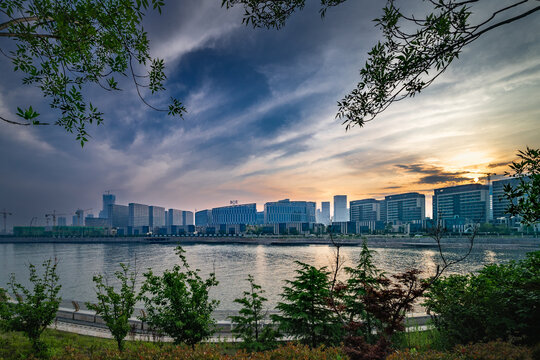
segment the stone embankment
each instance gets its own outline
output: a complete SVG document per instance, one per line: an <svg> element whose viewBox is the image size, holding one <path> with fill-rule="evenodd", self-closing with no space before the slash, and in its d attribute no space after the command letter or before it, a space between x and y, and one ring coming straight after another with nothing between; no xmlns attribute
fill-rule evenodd
<svg viewBox="0 0 540 360"><path fill-rule="evenodd" d="M0 243L55 243L78 244L115 244L126 243L149 244L179 244L183 245L198 244L217 244L267 245L286 246L317 245L332 245L332 240L328 237L297 237L263 236L259 237L245 236L155 236L151 237L0 237ZM427 236L417 237L395 236L372 236L350 237L335 237L333 240L343 246L358 246L366 239L370 246L379 247L425 247L436 246L435 240ZM536 248L540 247L540 238L515 236L477 236L474 241L475 247L527 247ZM469 241L467 237L451 237L443 239L445 246L458 247L469 246Z"/></svg>

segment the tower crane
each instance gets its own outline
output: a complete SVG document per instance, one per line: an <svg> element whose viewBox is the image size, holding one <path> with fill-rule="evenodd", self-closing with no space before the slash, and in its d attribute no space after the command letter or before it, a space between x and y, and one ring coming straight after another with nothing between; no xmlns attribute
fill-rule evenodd
<svg viewBox="0 0 540 360"><path fill-rule="evenodd" d="M57 216L63 216L67 214L58 214L57 215L56 210L52 210L54 211L50 214L45 214L45 216L47 220L47 224L50 217L52 217L53 222L53 226L56 226L56 222Z"/></svg>
<svg viewBox="0 0 540 360"><path fill-rule="evenodd" d="M10 215L14 215L10 212L6 211L5 207L4 210L0 212L0 213L3 217L3 233L6 234L7 232L6 224L7 220L7 216Z"/></svg>
<svg viewBox="0 0 540 360"><path fill-rule="evenodd" d="M79 226L83 225L82 224L81 220L83 216L84 212L92 210L92 208L88 208L90 209L83 209L85 210L79 209L75 211L75 215L77 216L77 221Z"/></svg>

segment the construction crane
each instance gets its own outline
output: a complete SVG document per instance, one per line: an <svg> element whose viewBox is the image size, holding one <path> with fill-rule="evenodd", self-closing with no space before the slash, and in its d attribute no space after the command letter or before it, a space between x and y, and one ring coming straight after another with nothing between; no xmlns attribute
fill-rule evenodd
<svg viewBox="0 0 540 360"><path fill-rule="evenodd" d="M14 215L10 212L6 211L5 207L4 210L0 212L1 215L2 213L3 219L3 233L6 234L7 232L7 226L6 224L7 220L7 216L10 215Z"/></svg>
<svg viewBox="0 0 540 360"><path fill-rule="evenodd" d="M47 220L47 226L48 224L49 218L52 217L53 221L53 226L56 226L56 222L57 216L63 216L67 214L58 214L57 215L56 210L52 210L54 211L50 214L45 214L45 216Z"/></svg>
<svg viewBox="0 0 540 360"><path fill-rule="evenodd" d="M38 218L36 217L32 217L31 222L30 220L30 225L29 226L31 227L35 219L37 221Z"/></svg>
<svg viewBox="0 0 540 360"><path fill-rule="evenodd" d="M82 221L81 221L83 217L84 212L92 210L92 208L88 208L90 209L83 209L85 210L79 209L78 208L75 212L76 217L77 215L77 221L79 226L82 226Z"/></svg>

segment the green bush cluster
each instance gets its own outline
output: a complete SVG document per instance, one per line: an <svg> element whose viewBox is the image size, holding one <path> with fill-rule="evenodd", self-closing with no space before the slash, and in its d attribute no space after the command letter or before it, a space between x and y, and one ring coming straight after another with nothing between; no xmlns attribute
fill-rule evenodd
<svg viewBox="0 0 540 360"><path fill-rule="evenodd" d="M425 304L430 311L436 314L433 319L435 325L451 344L465 344L471 342L480 342L500 339L529 344L535 344L540 342L540 251L527 254L527 258L521 261L513 261L506 264L485 266L478 274L454 275L436 281L426 294Z"/></svg>
<svg viewBox="0 0 540 360"><path fill-rule="evenodd" d="M493 342L472 344L466 345L458 345L452 351L446 352L434 351L418 352L413 350L397 351L388 356L386 360L536 360L531 349L522 346L518 346L507 342L495 341Z"/></svg>
<svg viewBox="0 0 540 360"><path fill-rule="evenodd" d="M138 346L126 348L123 352L111 349L99 349L91 353L86 352L73 347L68 346L59 354L51 356L50 360L130 360L134 359L145 360L157 359L162 360L275 360L343 360L347 358L339 349L322 347L314 348L310 348L304 345L296 344L287 344L270 351L251 353L241 350L233 354L223 354L218 346L206 344L191 347L183 345L179 346L169 345L164 345L160 347L149 344L142 344Z"/></svg>

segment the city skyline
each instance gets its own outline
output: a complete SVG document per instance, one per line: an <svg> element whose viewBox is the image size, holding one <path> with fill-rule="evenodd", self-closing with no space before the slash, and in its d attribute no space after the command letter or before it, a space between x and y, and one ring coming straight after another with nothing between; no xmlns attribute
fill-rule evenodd
<svg viewBox="0 0 540 360"><path fill-rule="evenodd" d="M15 214L7 218L9 227L15 224L27 225L33 217L52 212L65 213L91 208L96 217L100 209L99 194L110 188L120 201L154 204L165 208L204 209L226 205L233 199L243 203L256 202L259 211L265 202L287 198L308 201L331 201L334 194L347 194L349 200L383 198L387 195L414 192L426 195L426 213L431 215L431 194L434 188L470 183L477 177L483 184L488 173L504 174L518 149L540 146L539 125L540 111L535 94L540 93L540 24L535 16L494 31L470 45L440 78L422 94L394 105L372 123L347 131L335 118L336 102L356 85L358 72L380 35L370 20L380 15L380 4L349 2L329 10L324 20L319 19L317 4L309 4L280 31L254 29L241 25L241 8L222 9L219 3L190 0L166 3L162 17L154 13L145 20L153 55L165 58L168 80L165 85L186 104L188 112L184 121L173 120L152 112L140 104L132 90L110 96L96 93L97 105L105 112L106 122L101 126L88 128L92 137L84 148L58 127L16 127L0 123L0 151L3 155L0 182L0 208ZM20 85L19 74L6 70L0 89L0 113L12 116L13 105L23 107L27 101L37 104L45 120L54 120L37 89ZM0 63L5 69L13 68L3 56ZM405 8L413 2L403 2Z"/></svg>

